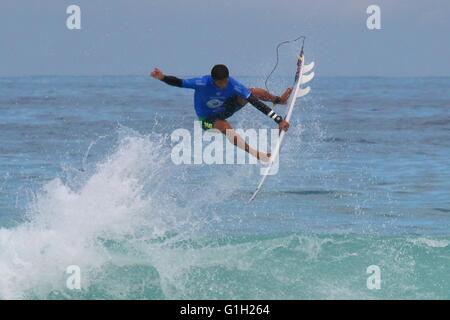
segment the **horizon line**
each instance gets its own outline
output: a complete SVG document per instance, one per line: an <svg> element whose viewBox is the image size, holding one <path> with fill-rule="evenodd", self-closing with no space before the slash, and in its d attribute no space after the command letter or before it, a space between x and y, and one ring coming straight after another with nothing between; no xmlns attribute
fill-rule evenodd
<svg viewBox="0 0 450 320"><path fill-rule="evenodd" d="M0 75L0 78L8 78L31 77L151 77L147 74L18 74L16 75ZM450 75L336 75L324 74L317 77L328 78L450 78ZM244 77L265 77L265 75L249 75L239 74L237 75L232 75L233 78ZM203 76L201 75L186 74L177 76L181 77L192 77ZM293 75L279 75L275 77L290 77Z"/></svg>

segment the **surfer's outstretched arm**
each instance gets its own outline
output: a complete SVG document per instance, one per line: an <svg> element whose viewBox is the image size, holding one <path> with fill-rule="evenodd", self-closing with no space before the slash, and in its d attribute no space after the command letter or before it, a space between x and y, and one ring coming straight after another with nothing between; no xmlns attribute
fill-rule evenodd
<svg viewBox="0 0 450 320"><path fill-rule="evenodd" d="M249 96L248 101L249 102L260 111L268 116L274 120L279 126L280 130L282 130L287 131L289 127L289 123L287 121L283 120L283 118L277 114L268 106L259 100L258 100L253 94Z"/></svg>
<svg viewBox="0 0 450 320"><path fill-rule="evenodd" d="M179 87L181 88L183 85L183 80L178 78L174 76L168 76L164 75L160 69L156 68L151 72L151 76L154 78L162 81L169 85Z"/></svg>

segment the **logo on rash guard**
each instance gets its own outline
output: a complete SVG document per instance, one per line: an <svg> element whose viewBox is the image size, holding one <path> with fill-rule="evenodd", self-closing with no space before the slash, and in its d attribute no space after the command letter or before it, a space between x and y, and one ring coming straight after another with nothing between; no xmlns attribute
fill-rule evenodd
<svg viewBox="0 0 450 320"><path fill-rule="evenodd" d="M222 101L218 99L212 99L210 100L206 103L209 108L214 109L219 107L223 105L223 101Z"/></svg>

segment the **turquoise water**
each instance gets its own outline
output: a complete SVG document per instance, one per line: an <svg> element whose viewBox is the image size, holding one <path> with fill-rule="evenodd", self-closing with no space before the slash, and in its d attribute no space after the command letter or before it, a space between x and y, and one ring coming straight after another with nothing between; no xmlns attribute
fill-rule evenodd
<svg viewBox="0 0 450 320"><path fill-rule="evenodd" d="M144 77L24 77L0 79L0 298L43 299L71 298L94 299L387 299L450 299L450 103L450 78L319 78L313 82L313 91L296 109L282 154L279 174L270 178L258 198L251 204L246 203L260 178L258 165L175 165L171 160L171 133L180 127L193 131L192 91L173 88ZM250 106L229 120L236 128L271 128L274 124ZM81 269L81 291L66 288L66 267L77 264ZM377 265L381 272L381 289L367 289L367 267ZM244 76L241 81L250 86L262 86L263 79ZM278 77L274 91L281 91L289 80ZM276 109L283 114L282 105Z"/></svg>

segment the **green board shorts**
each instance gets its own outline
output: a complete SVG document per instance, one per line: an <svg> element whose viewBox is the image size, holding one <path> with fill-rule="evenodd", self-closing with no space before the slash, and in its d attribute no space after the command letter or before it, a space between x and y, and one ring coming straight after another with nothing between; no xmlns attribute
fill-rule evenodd
<svg viewBox="0 0 450 320"><path fill-rule="evenodd" d="M207 118L199 117L199 121L201 122L202 129L205 130L213 129L214 127L214 122L218 119Z"/></svg>
<svg viewBox="0 0 450 320"><path fill-rule="evenodd" d="M205 130L214 129L214 122L217 120L224 120L232 116L236 112L240 110L248 101L236 96L232 96L224 102L224 111L216 114L210 117L199 117L199 121L201 121L202 129Z"/></svg>

